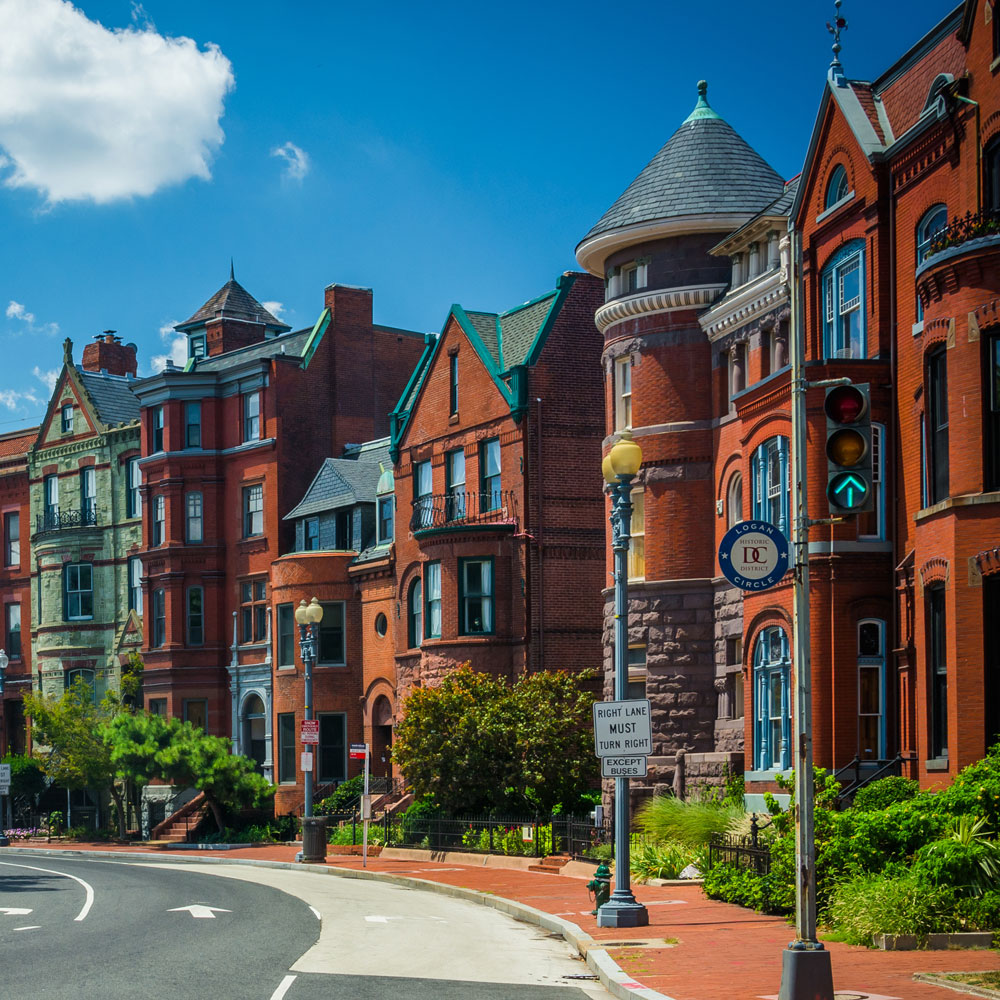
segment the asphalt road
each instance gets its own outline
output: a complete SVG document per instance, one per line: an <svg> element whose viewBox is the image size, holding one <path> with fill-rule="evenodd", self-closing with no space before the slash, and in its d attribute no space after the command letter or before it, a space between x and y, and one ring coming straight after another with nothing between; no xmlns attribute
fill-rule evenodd
<svg viewBox="0 0 1000 1000"><path fill-rule="evenodd" d="M385 1000L596 1000L609 998L599 984L572 979L590 972L564 941L535 926L516 922L497 911L461 900L377 882L250 866L167 865L43 856L0 856L0 1000L161 1000Z"/></svg>

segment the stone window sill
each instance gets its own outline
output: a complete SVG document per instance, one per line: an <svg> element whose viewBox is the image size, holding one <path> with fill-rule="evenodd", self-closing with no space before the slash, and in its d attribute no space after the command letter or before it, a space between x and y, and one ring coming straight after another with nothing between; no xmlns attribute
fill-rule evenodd
<svg viewBox="0 0 1000 1000"><path fill-rule="evenodd" d="M947 772L949 768L949 759L945 757L931 759L924 762L925 769L929 772Z"/></svg>

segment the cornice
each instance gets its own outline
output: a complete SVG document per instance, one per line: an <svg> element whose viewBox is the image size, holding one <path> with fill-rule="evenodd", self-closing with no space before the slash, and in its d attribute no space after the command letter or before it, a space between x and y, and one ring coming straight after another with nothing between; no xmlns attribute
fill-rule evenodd
<svg viewBox="0 0 1000 1000"><path fill-rule="evenodd" d="M723 283L708 284L642 292L606 303L598 309L595 315L595 324L602 333L611 326L624 320L681 310L707 307L727 288Z"/></svg>
<svg viewBox="0 0 1000 1000"><path fill-rule="evenodd" d="M743 325L757 316L770 311L790 300L786 274L783 267L762 276L763 280L753 281L737 289L719 302L698 319L710 340L715 340L733 328Z"/></svg>

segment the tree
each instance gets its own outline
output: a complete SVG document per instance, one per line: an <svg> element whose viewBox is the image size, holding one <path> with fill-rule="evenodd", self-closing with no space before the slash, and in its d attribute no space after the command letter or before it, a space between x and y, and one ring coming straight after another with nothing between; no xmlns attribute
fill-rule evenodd
<svg viewBox="0 0 1000 1000"><path fill-rule="evenodd" d="M125 837L125 815L122 794L116 783L116 768L111 756L110 745L104 740L104 727L121 708L120 703L112 693L96 704L92 686L79 678L58 700L30 693L24 696L25 712L31 716L33 737L39 746L37 755L46 774L57 783L71 789L90 788L110 794L118 811L120 836Z"/></svg>
<svg viewBox="0 0 1000 1000"><path fill-rule="evenodd" d="M45 789L45 774L38 761L27 755L8 753L1 762L11 765L11 781L10 794L14 803L14 813L26 808L31 809L36 804L38 797Z"/></svg>
<svg viewBox="0 0 1000 1000"><path fill-rule="evenodd" d="M505 809L550 811L555 805L574 805L597 778L597 764L592 745L591 710L593 695L583 687L584 676L558 672L543 672L523 677L510 687L505 681L472 670L468 663L444 679L440 687L416 689L405 702L403 720L397 727L392 754L418 797L432 796L435 802L452 812Z"/></svg>

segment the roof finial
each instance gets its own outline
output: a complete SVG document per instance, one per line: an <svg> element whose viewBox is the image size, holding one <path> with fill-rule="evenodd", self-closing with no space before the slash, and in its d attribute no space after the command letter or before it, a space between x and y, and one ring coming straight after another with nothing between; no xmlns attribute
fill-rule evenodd
<svg viewBox="0 0 1000 1000"><path fill-rule="evenodd" d="M73 343L70 338L66 338L63 343L63 360L65 365L72 365L72 353Z"/></svg>
<svg viewBox="0 0 1000 1000"><path fill-rule="evenodd" d="M843 0L834 0L836 9L833 23L827 22L826 26L829 33L833 35L834 41L832 48L834 58L830 64L829 75L830 80L839 86L846 86L846 79L839 56L842 49L840 42L840 36L842 31L847 29L848 23L846 19L841 16L840 9Z"/></svg>
<svg viewBox="0 0 1000 1000"><path fill-rule="evenodd" d="M230 280L233 281L235 280L234 269L234 261L232 257L231 257Z"/></svg>
<svg viewBox="0 0 1000 1000"><path fill-rule="evenodd" d="M685 121L685 123L702 119L720 119L720 116L712 110L707 100L707 81L703 79L698 81L697 89L699 97L695 108Z"/></svg>

